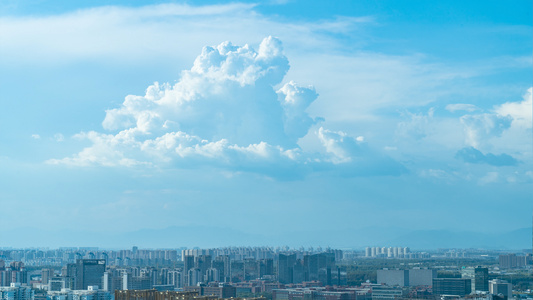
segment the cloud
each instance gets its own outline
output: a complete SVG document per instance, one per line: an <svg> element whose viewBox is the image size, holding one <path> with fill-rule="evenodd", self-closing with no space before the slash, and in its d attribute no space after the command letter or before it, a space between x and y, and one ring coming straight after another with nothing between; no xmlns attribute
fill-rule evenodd
<svg viewBox="0 0 533 300"><path fill-rule="evenodd" d="M349 176L372 175L399 175L407 172L404 166L376 150L372 148L365 142L362 136L354 138L341 131L332 131L320 127L317 134L326 151L327 155L323 161L332 162L341 174ZM329 166L323 166L325 169Z"/></svg>
<svg viewBox="0 0 533 300"><path fill-rule="evenodd" d="M174 85L155 83L147 88L144 96L128 95L120 107L107 110L102 126L111 133L90 132L77 134L76 138L90 141L92 145L71 157L47 160L51 164L63 164L79 166L97 165L110 166L167 166L183 168L205 165L236 171L245 171L259 173L278 178L300 176L314 170L328 169L335 165L343 165L347 168L345 174L397 174L402 167L386 156L376 154L361 136L353 138L345 133L330 131L321 127L314 137L323 144L325 155L304 152L298 145L298 140L308 134L310 128L324 119L310 116L306 110L318 95L312 86L302 86L290 81L277 90L273 87L281 83L290 66L283 52L281 41L273 37L263 39L257 50L248 45L236 46L229 42L222 43L215 47L204 47L190 70L183 71L179 80Z"/></svg>
<svg viewBox="0 0 533 300"><path fill-rule="evenodd" d="M493 107L490 111L482 113L463 115L460 120L464 127L466 138L465 143L469 146L479 149L490 144L490 139L504 137L506 133L509 136L515 136L515 141L518 136L529 136L533 121L532 114L533 109L532 102L532 88L529 88L523 97L523 100L519 102L507 102ZM505 143L510 143L507 139Z"/></svg>
<svg viewBox="0 0 533 300"><path fill-rule="evenodd" d="M304 88L297 85L292 81L283 86L278 92L278 98L284 110L283 120L284 118L284 129L289 138L296 139L303 137L307 132L310 126L322 119L318 118L312 119L305 111L310 104L316 99L317 95L313 87L311 86Z"/></svg>
<svg viewBox="0 0 533 300"><path fill-rule="evenodd" d="M138 147L138 143L128 131L123 131L116 135L107 134L103 134L92 131L87 133L83 132L73 136L77 139L82 140L88 140L93 144L85 148L80 152L72 156L61 159L49 159L46 163L53 164L62 164L74 166L89 166L93 165L110 166L126 166L147 165L149 164L126 156L128 152L132 157L134 152Z"/></svg>
<svg viewBox="0 0 533 300"><path fill-rule="evenodd" d="M464 126L466 137L465 143L470 146L478 149L482 143L486 143L489 138L499 136L503 133L503 131L511 127L512 117L508 116L504 116L492 113L482 113L484 114L468 115L464 115L459 119Z"/></svg>
<svg viewBox="0 0 533 300"><path fill-rule="evenodd" d="M478 180L478 183L482 185L484 185L498 182L500 178L500 176L498 172L488 172L487 174Z"/></svg>
<svg viewBox="0 0 533 300"><path fill-rule="evenodd" d="M124 64L150 70L161 68L168 71L187 68L204 44L214 44L220 42L220 37L240 43L269 35L279 36L287 45L293 67L290 76L298 82L315 84L323 97L332 101L316 101L310 108L310 112L321 115L329 121L348 122L379 119L379 111L424 105L436 101L444 95L456 93L455 85L446 84L455 79L476 76L475 69L430 62L425 54L417 53L410 55L390 55L381 51L377 53L369 51L366 28L378 26L377 16L348 17L342 16L310 21L273 18L259 13L262 4L234 4L195 6L183 4L164 4L139 7L118 7L108 6L49 16L29 16L22 18L0 18L0 38L4 47L0 47L0 64L18 67L28 64L32 67L59 63L67 65L80 62L98 63L123 68Z"/></svg>
<svg viewBox="0 0 533 300"><path fill-rule="evenodd" d="M258 51L247 45L239 47L226 42L214 47L204 47L201 54L197 57L191 70L182 72L180 80L174 86L154 84L147 89L145 96L127 96L121 107L107 111L103 126L107 130L134 128L137 135L157 134L172 129L189 133L210 141L224 139L231 143L242 145L256 144L264 141L286 147L295 147L298 138L303 137L314 122L305 111L308 105L315 100L317 95L312 87L300 87L292 82L285 84L277 93L272 87L281 82L289 67L287 58L282 54L281 41L271 37L262 41Z"/></svg>
<svg viewBox="0 0 533 300"><path fill-rule="evenodd" d="M60 133L56 133L55 135L54 133L54 140L58 142L60 142L64 141L64 135Z"/></svg>
<svg viewBox="0 0 533 300"><path fill-rule="evenodd" d="M533 115L533 106L532 102L533 96L533 88L529 88L523 97L523 101L519 102L507 102L501 105L495 107L495 111L498 115L503 116L507 116L512 118L512 125L517 127L526 128L532 128L533 120L532 113Z"/></svg>
<svg viewBox="0 0 533 300"><path fill-rule="evenodd" d="M434 121L434 108L430 108L426 114L414 113L406 112L404 115L410 120L398 123L396 131L396 134L402 137L407 138L411 138L417 140L423 139L428 135L431 130L431 125Z"/></svg>
<svg viewBox="0 0 533 300"><path fill-rule="evenodd" d="M33 134L30 136L34 139L40 139L41 138L39 134Z"/></svg>
<svg viewBox="0 0 533 300"><path fill-rule="evenodd" d="M3 46L0 50L0 57L7 55L14 61L21 63L25 61L40 64L61 61L67 61L99 58L110 58L114 61L138 62L140 59L154 61L162 57L177 59L193 56L206 41L219 41L222 34L233 40L246 40L270 34L283 34L291 38L295 45L300 45L303 49L331 47L334 40L323 33L345 33L356 29L356 25L373 22L372 18L367 17L351 18L341 18L320 22L300 22L284 23L261 15L254 10L257 4L235 3L199 6L173 3L134 7L106 6L79 10L62 14L46 16L27 16L23 18L0 17L0 25L3 29L0 34ZM186 40L187 47L183 47Z"/></svg>
<svg viewBox="0 0 533 300"><path fill-rule="evenodd" d="M497 155L490 153L484 154L480 151L472 147L468 147L462 149L457 152L455 157L469 163L479 164L483 163L495 166L514 166L518 164L517 160L511 156L505 153Z"/></svg>
<svg viewBox="0 0 533 300"><path fill-rule="evenodd" d="M445 109L451 112L462 111L473 112L481 109L472 104L467 104L459 103L457 104L448 104Z"/></svg>

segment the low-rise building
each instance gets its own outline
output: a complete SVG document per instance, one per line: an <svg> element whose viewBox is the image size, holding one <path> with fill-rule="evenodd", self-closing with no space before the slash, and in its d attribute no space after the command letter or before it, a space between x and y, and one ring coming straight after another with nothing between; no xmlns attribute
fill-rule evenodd
<svg viewBox="0 0 533 300"><path fill-rule="evenodd" d="M469 294L472 292L471 279L461 278L433 278L433 291L434 295L445 295L464 296Z"/></svg>
<svg viewBox="0 0 533 300"><path fill-rule="evenodd" d="M372 287L372 300L390 300L399 299L403 297L406 293L406 292L402 287L396 286L389 286L384 285L380 286L376 286Z"/></svg>
<svg viewBox="0 0 533 300"><path fill-rule="evenodd" d="M98 289L98 286L88 286L88 290L77 290L63 289L60 291L48 291L46 299L49 300L112 300L112 296L110 292Z"/></svg>
<svg viewBox="0 0 533 300"><path fill-rule="evenodd" d="M494 295L498 295L500 294L507 298L508 299L512 297L512 284L507 282L507 281L496 279L494 279L489 281L489 293Z"/></svg>

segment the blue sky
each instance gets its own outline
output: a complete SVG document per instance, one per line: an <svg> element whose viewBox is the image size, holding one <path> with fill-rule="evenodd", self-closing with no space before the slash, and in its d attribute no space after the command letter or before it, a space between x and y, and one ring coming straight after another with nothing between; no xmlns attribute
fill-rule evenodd
<svg viewBox="0 0 533 300"><path fill-rule="evenodd" d="M113 247L139 245L147 247L212 246L257 244L268 245L362 247L389 240L414 231L439 230L477 234L501 233L531 226L533 170L532 165L532 5L530 1L466 1L339 1L331 2L308 1L232 2L216 1L3 1L0 7L0 165L1 237L3 246L65 246L69 243ZM198 242L185 235L192 227L200 235L219 230L233 233L223 240ZM148 230L166 232L171 228L176 236L144 243L134 233ZM97 238L133 234L130 241Z"/></svg>

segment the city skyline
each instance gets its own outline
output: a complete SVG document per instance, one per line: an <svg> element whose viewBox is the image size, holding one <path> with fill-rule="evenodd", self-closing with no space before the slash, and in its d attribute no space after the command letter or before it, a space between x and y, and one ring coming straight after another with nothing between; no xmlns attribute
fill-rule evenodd
<svg viewBox="0 0 533 300"><path fill-rule="evenodd" d="M502 1L470 1L466 3L411 1L340 1L332 3L297 1L240 2L218 1L96 1L89 3L26 0L0 3L0 88L3 107L0 122L0 159L1 247L58 246L141 247L217 247L233 245L277 245L352 248L388 244L448 247L530 248L533 204L532 65L532 2L518 0L513 7Z"/></svg>
<svg viewBox="0 0 533 300"><path fill-rule="evenodd" d="M532 254L527 251L516 253L470 249L460 253L443 249L430 253L413 253L406 247L377 247L364 251L344 251L337 249L300 249L257 247L239 247L208 249L163 249L152 250L134 248L118 250L99 250L93 247L38 250L34 249L18 250L0 250L0 293L4 298L29 300L42 299L52 300L71 299L130 299L134 298L161 299L172 297L185 297L189 300L206 298L211 299L244 299L281 300L306 294L306 298L318 300L377 299L437 299L442 295L471 300L473 295L479 299L509 299L517 294L519 299L530 299L530 274Z"/></svg>

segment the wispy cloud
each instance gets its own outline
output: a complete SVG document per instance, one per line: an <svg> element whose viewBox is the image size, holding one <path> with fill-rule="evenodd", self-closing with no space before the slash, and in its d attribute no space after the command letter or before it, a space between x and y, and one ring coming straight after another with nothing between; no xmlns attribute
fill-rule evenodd
<svg viewBox="0 0 533 300"><path fill-rule="evenodd" d="M109 6L80 10L59 15L32 17L0 17L0 25L3 29L0 33L0 41L3 46L0 50L0 55L11 58L8 62L0 59L0 63L22 63L27 62L45 64L90 59L113 59L123 61L142 60L156 60L161 56L177 58L190 57L207 42L220 42L220 36L239 42L255 39L273 34L280 35L286 40L303 48L320 49L335 44L335 40L324 34L330 32L346 32L356 29L353 25L371 22L367 17L345 18L309 23L286 23L272 20L253 11L255 4L232 3L234 4L195 6L184 4L161 4L133 8L127 7Z"/></svg>
<svg viewBox="0 0 533 300"><path fill-rule="evenodd" d="M481 109L476 106L472 104L456 103L458 104L450 104L446 106L446 110L447 110L451 112L462 111L472 112Z"/></svg>

